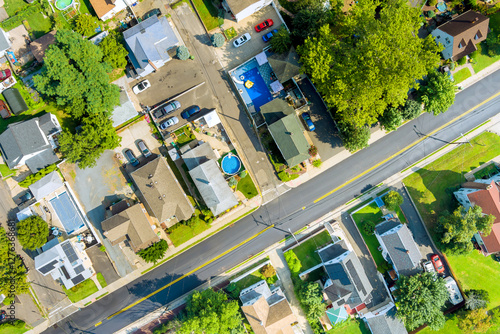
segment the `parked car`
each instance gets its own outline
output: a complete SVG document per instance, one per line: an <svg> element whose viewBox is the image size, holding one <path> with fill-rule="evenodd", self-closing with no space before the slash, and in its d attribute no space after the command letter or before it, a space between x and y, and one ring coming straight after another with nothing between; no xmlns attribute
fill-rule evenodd
<svg viewBox="0 0 500 334"><path fill-rule="evenodd" d="M157 15L155 16L160 16L161 14L161 12L159 8L155 8L149 11L145 14L143 16L143 20L146 20L148 18Z"/></svg>
<svg viewBox="0 0 500 334"><path fill-rule="evenodd" d="M263 41L267 43L273 36L273 35L278 33L278 29L277 31L276 29L262 36Z"/></svg>
<svg viewBox="0 0 500 334"><path fill-rule="evenodd" d="M444 272L445 270L445 269L440 258L437 254L433 254L432 256L431 254L431 260L437 273L440 274Z"/></svg>
<svg viewBox="0 0 500 334"><path fill-rule="evenodd" d="M9 69L4 69L6 70L1 70L0 73L0 81L2 81L10 77L11 75L11 70Z"/></svg>
<svg viewBox="0 0 500 334"><path fill-rule="evenodd" d="M173 112L181 107L181 103L176 100L174 100L165 105L165 107L163 107L163 109L165 112L165 114L168 114Z"/></svg>
<svg viewBox="0 0 500 334"><path fill-rule="evenodd" d="M500 263L500 253L497 253L493 254L493 259L498 262Z"/></svg>
<svg viewBox="0 0 500 334"><path fill-rule="evenodd" d="M233 41L233 44L235 48L239 47L244 44L251 39L251 37L249 33L246 33L244 34Z"/></svg>
<svg viewBox="0 0 500 334"><path fill-rule="evenodd" d="M172 117L172 118L167 119L163 121L159 124L159 128L162 130L164 130L178 123L179 121L180 120L176 117Z"/></svg>
<svg viewBox="0 0 500 334"><path fill-rule="evenodd" d="M6 318L7 314L5 310L1 310L0 313L0 322L4 320Z"/></svg>
<svg viewBox="0 0 500 334"><path fill-rule="evenodd" d="M308 112L305 112L301 114L303 119L305 122L309 131L314 131L315 129L314 123L312 121Z"/></svg>
<svg viewBox="0 0 500 334"><path fill-rule="evenodd" d="M191 108L182 112L181 115L181 116L183 119L187 119L201 111L199 106L195 106Z"/></svg>
<svg viewBox="0 0 500 334"><path fill-rule="evenodd" d="M143 80L145 81L142 81L133 87L133 89L132 89L135 94L138 94L144 91L150 87L151 85L149 81L147 80Z"/></svg>
<svg viewBox="0 0 500 334"><path fill-rule="evenodd" d="M427 261L422 264L423 268L426 272L434 273L436 272L434 267L431 261Z"/></svg>
<svg viewBox="0 0 500 334"><path fill-rule="evenodd" d="M272 19L268 19L263 22L255 26L255 28L256 32L260 32L272 26L273 26L274 23Z"/></svg>
<svg viewBox="0 0 500 334"><path fill-rule="evenodd" d="M26 193L19 197L19 200L22 202L19 204L22 204L28 201L33 198L33 197L32 193L28 190Z"/></svg>
<svg viewBox="0 0 500 334"><path fill-rule="evenodd" d="M139 140L137 143L137 145L140 151L141 151L145 158L150 157L152 153L151 152L146 145L143 140Z"/></svg>
<svg viewBox="0 0 500 334"><path fill-rule="evenodd" d="M124 153L126 158L127 158L130 164L135 167L135 166L139 165L139 162L132 151L130 149L126 149Z"/></svg>

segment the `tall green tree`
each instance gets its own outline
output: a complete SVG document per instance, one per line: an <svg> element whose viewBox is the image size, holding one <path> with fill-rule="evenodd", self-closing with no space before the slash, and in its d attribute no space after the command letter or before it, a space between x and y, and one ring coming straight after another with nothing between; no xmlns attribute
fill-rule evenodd
<svg viewBox="0 0 500 334"><path fill-rule="evenodd" d="M477 206L472 207L467 210L462 205L451 214L446 212L438 218L437 232L440 237L440 242L443 246L445 252L452 254L469 254L473 249L472 238L475 233L480 232L485 235L489 235L495 218L493 215L483 215L481 207Z"/></svg>
<svg viewBox="0 0 500 334"><path fill-rule="evenodd" d="M48 48L45 54L44 63L41 74L34 76L34 83L37 90L42 94L55 100L57 104L62 107L73 117L79 119L85 115L112 111L114 106L119 105L119 87L110 83L108 73L112 68L103 61L103 53L98 47L88 40L83 39L81 35L73 31L59 30L56 35L56 42Z"/></svg>
<svg viewBox="0 0 500 334"><path fill-rule="evenodd" d="M94 166L96 161L103 152L108 149L113 149L119 146L121 139L117 134L108 116L102 114L94 114L84 118L81 132L74 134L65 130L59 138L60 151L66 158L70 162L79 164L81 169Z"/></svg>
<svg viewBox="0 0 500 334"><path fill-rule="evenodd" d="M23 247L27 249L34 250L43 246L47 241L49 234L49 228L47 223L39 216L34 215L19 221L16 227L18 239L20 243Z"/></svg>
<svg viewBox="0 0 500 334"><path fill-rule="evenodd" d="M101 50L103 54L103 61L108 64L114 69L123 69L126 67L127 63L126 57L128 53L124 46L120 42L120 38L116 32L112 32L107 36L100 42L98 46Z"/></svg>
<svg viewBox="0 0 500 334"><path fill-rule="evenodd" d="M401 110L403 118L406 120L410 120L415 118L419 116L422 112L422 108L421 103L418 102L412 99L408 99L405 103Z"/></svg>
<svg viewBox="0 0 500 334"><path fill-rule="evenodd" d="M29 283L27 280L27 272L20 256L15 251L14 235L9 232L9 236L4 228L0 226L0 292L6 296L10 297L29 292Z"/></svg>
<svg viewBox="0 0 500 334"><path fill-rule="evenodd" d="M350 152L354 152L364 148L368 146L370 135L370 130L367 126L363 126L359 127L350 123L341 121L343 122L338 122L339 128L344 147Z"/></svg>
<svg viewBox="0 0 500 334"><path fill-rule="evenodd" d="M162 239L161 240L144 249L139 251L138 254L142 259L149 263L156 263L158 260L162 259L166 252L168 248L168 244L166 240Z"/></svg>
<svg viewBox="0 0 500 334"><path fill-rule="evenodd" d="M291 46L291 40L290 35L288 31L285 27L281 27L280 29L279 27L278 33L274 34L270 41L270 44L273 51L280 54L284 54L284 53L288 52Z"/></svg>
<svg viewBox="0 0 500 334"><path fill-rule="evenodd" d="M442 310L449 296L444 280L440 277L436 277L430 273L426 272L409 277L401 275L396 283L397 290L395 292L397 312L396 316L402 320L407 328L412 330L426 323L432 330L437 330L443 327L446 320L442 312Z"/></svg>
<svg viewBox="0 0 500 334"><path fill-rule="evenodd" d="M486 308L479 308L469 311L465 312L458 316L459 321L458 323L458 327L462 332L466 334L479 333L485 333L489 330L492 325L491 317L489 316Z"/></svg>
<svg viewBox="0 0 500 334"><path fill-rule="evenodd" d="M98 21L97 21L96 17L92 16L88 14L79 14L74 21L75 31L84 36L89 37L90 37L96 34L96 29L99 25Z"/></svg>
<svg viewBox="0 0 500 334"><path fill-rule="evenodd" d="M309 37L315 36L320 28L321 27L328 24L333 22L334 16L332 12L325 9L324 4L319 3L308 6L302 9L294 16L293 23L293 28L292 32L294 40L298 44L303 44L305 40Z"/></svg>
<svg viewBox="0 0 500 334"><path fill-rule="evenodd" d="M310 38L298 50L304 69L310 76L327 103L336 109L336 118L353 124L359 127L374 123L389 105L397 106L405 103L409 89L417 86L416 82L439 64L441 47L436 44L432 36L422 39L417 35L421 22L419 9L409 6L408 1L400 0L381 2L374 0L362 0L355 4L349 14L342 16L333 32L328 25L321 27L316 37Z"/></svg>
<svg viewBox="0 0 500 334"><path fill-rule="evenodd" d="M403 197L396 191L389 191L389 193L383 198L386 207L388 210L395 211L403 202Z"/></svg>
<svg viewBox="0 0 500 334"><path fill-rule="evenodd" d="M384 129L388 131L393 131L397 129L403 122L403 116L399 108L391 107L389 107L389 108L385 110L383 114L379 117L379 120Z"/></svg>
<svg viewBox="0 0 500 334"><path fill-rule="evenodd" d="M480 289L476 290L475 289L465 290L465 305L466 309L472 310L482 308L486 308L490 300L488 291Z"/></svg>
<svg viewBox="0 0 500 334"><path fill-rule="evenodd" d="M222 291L215 292L211 288L206 290L194 292L188 299L186 306L184 321L178 333L183 334L222 334L243 333L244 329L242 322L243 318L239 310L239 306L236 300L229 301L227 295Z"/></svg>
<svg viewBox="0 0 500 334"><path fill-rule="evenodd" d="M307 318L315 319L323 315L326 309L326 305L323 301L322 289L318 283L314 282L310 282L302 286L299 293L300 301L305 307L306 314Z"/></svg>
<svg viewBox="0 0 500 334"><path fill-rule="evenodd" d="M429 73L425 81L421 86L418 91L420 102L424 103L426 111L435 115L445 112L454 103L455 99L456 86L450 79L446 73L441 73L434 70Z"/></svg>

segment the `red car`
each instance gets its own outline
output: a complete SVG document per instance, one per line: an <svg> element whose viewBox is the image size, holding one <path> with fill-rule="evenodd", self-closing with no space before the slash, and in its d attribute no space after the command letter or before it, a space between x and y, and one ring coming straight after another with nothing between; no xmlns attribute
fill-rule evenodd
<svg viewBox="0 0 500 334"><path fill-rule="evenodd" d="M255 26L255 28L256 32L260 32L270 27L274 24L272 19L267 19L267 20Z"/></svg>
<svg viewBox="0 0 500 334"><path fill-rule="evenodd" d="M0 73L0 81L2 81L10 77L11 75L11 70L9 69L5 69L7 70L1 70Z"/></svg>
<svg viewBox="0 0 500 334"><path fill-rule="evenodd" d="M432 256L431 254L431 260L435 268L437 273L440 274L444 272L445 270L445 269L440 258L437 254L433 254Z"/></svg>

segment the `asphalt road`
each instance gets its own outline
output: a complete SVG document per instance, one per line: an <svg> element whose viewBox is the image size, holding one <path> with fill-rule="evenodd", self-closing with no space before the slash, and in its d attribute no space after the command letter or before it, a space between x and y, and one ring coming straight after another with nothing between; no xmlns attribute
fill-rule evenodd
<svg viewBox="0 0 500 334"><path fill-rule="evenodd" d="M294 231L341 205L370 187L379 183L412 164L498 113L500 98L496 97L440 131L407 150L393 157L391 157L402 149L500 91L499 86L500 70L457 95L456 102L446 113L438 116L425 114L401 127L398 131L391 133L370 146L331 168L315 178L288 192L231 226L129 284L65 319L55 328L48 329L45 333L111 333L135 321L161 305L165 305L213 277L240 263L270 245L282 239L288 232L289 228ZM272 224L274 227L231 252L135 306L107 320L107 317L226 251ZM354 180L331 195L316 203L315 200L353 178ZM356 176L390 157L392 158L380 166L360 177ZM94 326L102 320L102 325Z"/></svg>

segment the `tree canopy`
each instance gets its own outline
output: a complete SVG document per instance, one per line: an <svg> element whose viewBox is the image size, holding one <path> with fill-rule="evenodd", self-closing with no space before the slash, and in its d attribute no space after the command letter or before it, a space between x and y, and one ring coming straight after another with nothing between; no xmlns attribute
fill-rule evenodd
<svg viewBox="0 0 500 334"><path fill-rule="evenodd" d="M99 25L98 21L97 21L96 17L92 16L88 14L81 14L76 17L76 18L74 22L75 27L75 31L84 36L90 37L96 34L96 29Z"/></svg>
<svg viewBox="0 0 500 334"><path fill-rule="evenodd" d="M490 300L488 291L480 289L479 290L471 289L465 291L465 305L466 309L472 310L482 308L486 308Z"/></svg>
<svg viewBox="0 0 500 334"><path fill-rule="evenodd" d="M486 308L479 308L466 312L462 313L459 317L458 328L466 334L479 333L483 333L487 332L492 325L492 321L490 316L489 316Z"/></svg>
<svg viewBox="0 0 500 334"><path fill-rule="evenodd" d="M438 218L437 232L440 237L440 242L443 247L445 252L452 254L469 254L473 249L473 245L471 241L473 235L479 231L485 235L489 235L495 218L493 215L483 215L481 207L477 206L472 207L467 210L462 205L451 214L446 212Z"/></svg>
<svg viewBox="0 0 500 334"><path fill-rule="evenodd" d="M54 99L58 105L64 108L73 118L80 118L87 114L92 114L112 111L114 106L119 104L119 87L110 83L108 73L112 68L103 61L103 52L89 40L83 39L81 35L73 31L59 30L56 35L56 42L48 48L45 54L44 63L41 73L33 78L36 89L42 94Z"/></svg>
<svg viewBox="0 0 500 334"><path fill-rule="evenodd" d="M39 216L34 215L20 221L17 225L17 233L18 239L20 243L23 247L27 249L34 250L43 246L47 241L49 234L49 228L47 223Z"/></svg>
<svg viewBox="0 0 500 334"><path fill-rule="evenodd" d="M370 130L367 126L363 126L359 127L350 123L344 122L338 122L340 132L344 147L349 151L352 152L362 149L368 146L370 135Z"/></svg>
<svg viewBox="0 0 500 334"><path fill-rule="evenodd" d="M242 323L243 318L239 310L239 303L235 300L229 301L227 295L222 291L215 292L211 289L195 292L188 298L183 323L178 333L183 334L225 334L240 333L244 331Z"/></svg>
<svg viewBox="0 0 500 334"><path fill-rule="evenodd" d="M13 295L17 295L29 292L29 283L27 280L27 271L19 255L15 253L14 240L13 234L8 236L4 228L0 226L0 292L11 299Z"/></svg>
<svg viewBox="0 0 500 334"><path fill-rule="evenodd" d="M144 260L149 263L155 263L163 257L168 248L168 244L166 240L162 239L161 240L144 249L140 251L139 251L138 255Z"/></svg>
<svg viewBox="0 0 500 334"><path fill-rule="evenodd" d="M406 101L409 88L417 86L416 82L439 64L441 47L436 44L432 36L422 39L417 35L421 22L419 9L410 7L406 1L400 0L380 3L374 0L364 0L356 3L348 15L341 16L334 32L327 24L321 27L316 36L308 38L298 50L305 72L309 74L317 88L329 106L334 108L337 119L360 127L373 124L388 106L399 106Z"/></svg>
<svg viewBox="0 0 500 334"><path fill-rule="evenodd" d="M81 131L75 134L65 130L59 138L60 151L66 158L70 162L79 164L81 169L94 166L96 161L103 152L108 149L113 149L119 146L121 139L117 134L109 118L103 114L94 114L84 118Z"/></svg>
<svg viewBox="0 0 500 334"><path fill-rule="evenodd" d="M418 90L420 101L424 103L426 111L435 115L445 112L454 103L456 87L447 74L438 72L433 69L428 75L425 81Z"/></svg>
<svg viewBox="0 0 500 334"><path fill-rule="evenodd" d="M215 47L222 47L225 42L225 37L220 33L216 33L211 36L212 45Z"/></svg>
<svg viewBox="0 0 500 334"><path fill-rule="evenodd" d="M397 129L403 122L403 116L399 108L392 107L388 107L384 112L379 118L379 120L384 129L388 131L393 131Z"/></svg>
<svg viewBox="0 0 500 334"><path fill-rule="evenodd" d="M101 41L98 46L101 50L103 54L103 61L105 62L115 69L123 69L126 67L127 63L126 57L128 53L124 46L120 43L118 34L116 32L112 32Z"/></svg>
<svg viewBox="0 0 500 334"><path fill-rule="evenodd" d="M291 46L291 40L290 35L288 31L285 27L281 27L280 29L279 27L278 33L274 34L270 41L270 44L273 51L280 54L284 54L284 53L288 52Z"/></svg>
<svg viewBox="0 0 500 334"><path fill-rule="evenodd" d="M323 301L322 289L318 283L314 282L309 282L309 283L302 285L299 293L299 297L301 302L305 307L306 314L307 318L315 319L323 315L326 309L326 305Z"/></svg>
<svg viewBox="0 0 500 334"><path fill-rule="evenodd" d="M408 329L412 330L426 323L432 330L437 330L443 327L446 320L442 312L442 309L449 297L449 295L443 279L439 277L436 278L433 274L426 272L409 277L401 275L396 283L397 290L395 292L397 311L397 317L400 318Z"/></svg>
<svg viewBox="0 0 500 334"><path fill-rule="evenodd" d="M403 197L396 191L389 191L389 193L383 198L386 207L388 210L395 211L403 202Z"/></svg>
<svg viewBox="0 0 500 334"><path fill-rule="evenodd" d="M415 118L419 116L422 112L422 108L420 103L412 99L408 99L405 103L401 110L403 118L406 120L410 120Z"/></svg>

